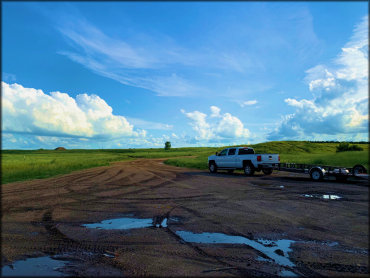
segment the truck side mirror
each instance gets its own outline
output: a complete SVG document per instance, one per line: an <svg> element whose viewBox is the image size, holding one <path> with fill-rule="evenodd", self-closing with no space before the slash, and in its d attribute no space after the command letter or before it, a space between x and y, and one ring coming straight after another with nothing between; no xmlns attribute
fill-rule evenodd
<svg viewBox="0 0 370 278"><path fill-rule="evenodd" d="M216 156L218 156L218 152L216 152Z"/></svg>

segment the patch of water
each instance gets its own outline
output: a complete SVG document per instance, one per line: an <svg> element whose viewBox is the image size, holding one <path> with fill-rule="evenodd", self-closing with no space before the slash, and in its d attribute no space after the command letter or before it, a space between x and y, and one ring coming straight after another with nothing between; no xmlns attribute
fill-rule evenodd
<svg viewBox="0 0 370 278"><path fill-rule="evenodd" d="M129 229L140 228L151 227L153 226L152 222L154 221L150 218L141 219L139 218L130 218L124 217L126 218L121 218L104 220L98 223L88 224L83 224L82 226L89 228L106 229L110 230L111 229Z"/></svg>
<svg viewBox="0 0 370 278"><path fill-rule="evenodd" d="M271 262L271 259L261 257L262 256L257 257L256 261L257 260L258 261L264 261Z"/></svg>
<svg viewBox="0 0 370 278"><path fill-rule="evenodd" d="M159 228L162 227L167 227L167 218L164 218L160 224L159 223L155 224L155 227Z"/></svg>
<svg viewBox="0 0 370 278"><path fill-rule="evenodd" d="M104 229L108 230L115 229L131 229L139 228L156 227L158 228L163 227L167 227L167 218L164 218L161 223L155 223L153 219L149 218L135 218L123 217L125 218L121 218L104 220L98 223L88 224L83 224L82 226L89 228Z"/></svg>
<svg viewBox="0 0 370 278"><path fill-rule="evenodd" d="M202 233L198 234L186 231L177 231L176 234L181 237L184 241L189 242L197 243L230 244L244 244L249 246L263 253L270 258L280 265L293 267L294 263L290 261L287 254L291 251L290 246L294 241L284 239L275 241L263 240L256 241L240 236L234 236L228 235L221 233Z"/></svg>
<svg viewBox="0 0 370 278"><path fill-rule="evenodd" d="M44 276L49 277L68 276L66 274L59 271L67 262L66 261L56 260L53 259L48 256L44 256L46 257L31 258L24 260L17 261L11 266L6 266L2 267L2 276L29 276L40 277Z"/></svg>
<svg viewBox="0 0 370 278"><path fill-rule="evenodd" d="M291 271L287 270L282 270L279 274L279 276L286 277L298 277L298 275Z"/></svg>
<svg viewBox="0 0 370 278"><path fill-rule="evenodd" d="M164 218L161 224L162 227L167 227L167 218Z"/></svg>
<svg viewBox="0 0 370 278"><path fill-rule="evenodd" d="M338 200L342 198L341 196L332 194L303 194L302 196L309 198L317 198L329 200Z"/></svg>
<svg viewBox="0 0 370 278"><path fill-rule="evenodd" d="M180 219L177 217L171 217L168 219L174 222L180 222Z"/></svg>
<svg viewBox="0 0 370 278"><path fill-rule="evenodd" d="M333 200L343 198L337 195L333 195L329 194L330 195L323 195L322 198L325 199L329 199Z"/></svg>

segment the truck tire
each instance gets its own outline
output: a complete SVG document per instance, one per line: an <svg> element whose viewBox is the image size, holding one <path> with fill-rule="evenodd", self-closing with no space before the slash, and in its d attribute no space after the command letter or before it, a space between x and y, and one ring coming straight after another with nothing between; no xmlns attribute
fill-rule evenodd
<svg viewBox="0 0 370 278"><path fill-rule="evenodd" d="M217 164L216 166L215 162L210 162L209 165L209 171L212 173L217 173Z"/></svg>
<svg viewBox="0 0 370 278"><path fill-rule="evenodd" d="M272 174L273 170L272 168L264 168L266 169L262 169L262 171L265 175L269 175Z"/></svg>
<svg viewBox="0 0 370 278"><path fill-rule="evenodd" d="M254 171L254 167L250 164L252 163L246 163L244 166L244 170L243 168L245 175L250 176L252 176L253 175L255 170Z"/></svg>
<svg viewBox="0 0 370 278"><path fill-rule="evenodd" d="M323 175L321 170L317 168L315 168L310 171L310 176L313 181L319 181L323 179Z"/></svg>
<svg viewBox="0 0 370 278"><path fill-rule="evenodd" d="M353 173L354 175L359 174L366 174L367 172L365 167L361 165L357 164L359 165L355 165L353 168Z"/></svg>

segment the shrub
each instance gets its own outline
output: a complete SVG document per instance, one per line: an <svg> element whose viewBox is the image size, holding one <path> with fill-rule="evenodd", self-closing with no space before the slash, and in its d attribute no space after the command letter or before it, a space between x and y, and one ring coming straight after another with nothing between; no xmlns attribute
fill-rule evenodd
<svg viewBox="0 0 370 278"><path fill-rule="evenodd" d="M362 151L363 149L363 148L357 145L349 145L349 143L347 142L343 142L339 144L336 148L336 152L351 151Z"/></svg>

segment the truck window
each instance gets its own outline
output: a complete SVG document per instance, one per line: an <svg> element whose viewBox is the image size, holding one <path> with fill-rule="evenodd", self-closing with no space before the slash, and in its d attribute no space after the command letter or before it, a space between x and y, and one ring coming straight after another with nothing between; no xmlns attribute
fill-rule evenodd
<svg viewBox="0 0 370 278"><path fill-rule="evenodd" d="M238 154L241 155L250 154L254 154L254 150L249 148L242 148L244 149L239 149L239 150Z"/></svg>
<svg viewBox="0 0 370 278"><path fill-rule="evenodd" d="M229 149L225 149L221 151L218 156L226 156L227 150Z"/></svg>
<svg viewBox="0 0 370 278"><path fill-rule="evenodd" d="M236 149L235 148L233 149L229 149L228 155L230 156L231 155L235 155Z"/></svg>

